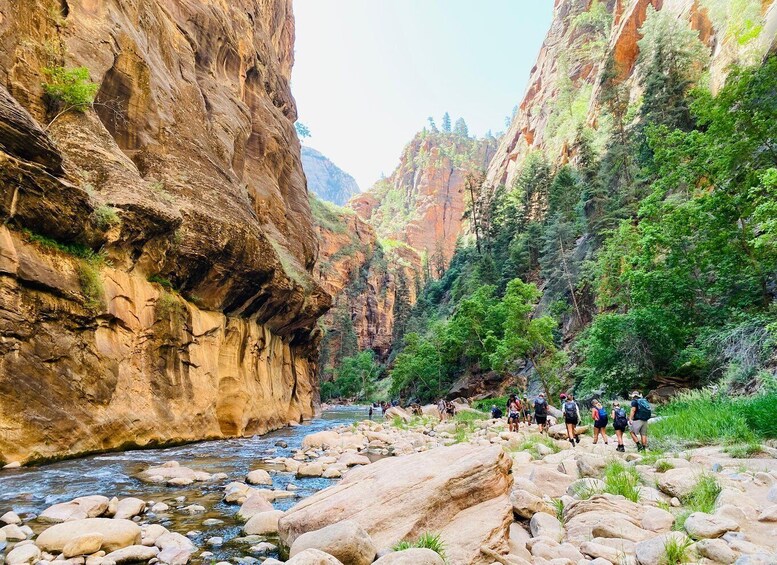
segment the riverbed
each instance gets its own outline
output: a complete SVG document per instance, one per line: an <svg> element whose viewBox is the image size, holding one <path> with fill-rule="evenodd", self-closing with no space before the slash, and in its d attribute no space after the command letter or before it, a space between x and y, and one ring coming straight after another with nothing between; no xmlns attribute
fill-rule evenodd
<svg viewBox="0 0 777 565"><path fill-rule="evenodd" d="M277 500L273 505L276 509L286 510L300 500L334 483L333 479L317 478L296 479L293 473L280 472L265 461L275 457L291 457L306 435L367 418L367 407L339 406L324 411L321 416L300 426L288 427L255 437L210 441L165 448L116 452L63 461L43 466L0 471L0 514L13 509L37 534L48 526L29 519L51 505L85 495L101 495L111 498L136 497L147 501L164 502L170 506L169 511L157 515L146 513L141 523L160 523L170 530L189 536L200 550L193 559L194 563L239 559L251 556L250 548L256 541L240 539L242 522L235 517L239 506L222 502L224 486L233 481L243 481L249 470L260 469L271 471L274 489L286 489L291 482L297 487L295 498ZM227 479L181 487L145 483L135 477L145 469L168 461L178 461L181 465L210 473L226 473ZM180 510L190 504L198 504L207 508L204 513L189 515ZM223 538L223 545L209 546L206 541L215 537ZM204 550L214 554L204 559L197 556ZM222 521L208 526L202 524L207 520Z"/></svg>

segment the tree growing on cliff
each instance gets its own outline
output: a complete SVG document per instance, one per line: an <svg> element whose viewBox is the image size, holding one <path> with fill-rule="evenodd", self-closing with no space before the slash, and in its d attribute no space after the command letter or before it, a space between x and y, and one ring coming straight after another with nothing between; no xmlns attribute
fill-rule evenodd
<svg viewBox="0 0 777 565"><path fill-rule="evenodd" d="M434 118L430 116L427 119L431 133L439 133L439 130L435 122Z"/></svg>
<svg viewBox="0 0 777 565"><path fill-rule="evenodd" d="M454 133L462 137L469 137L468 126L463 118L458 118L455 123L454 128Z"/></svg>
<svg viewBox="0 0 777 565"><path fill-rule="evenodd" d="M308 127L303 122L298 121L294 124L298 136L300 140L304 140L304 139L312 137L311 133Z"/></svg>
<svg viewBox="0 0 777 565"><path fill-rule="evenodd" d="M43 88L52 109L57 112L49 123L47 128L63 115L71 111L84 112L94 104L99 85L91 81L87 67L66 68L61 66L55 67L47 67L41 70L46 77Z"/></svg>
<svg viewBox="0 0 777 565"><path fill-rule="evenodd" d="M442 131L445 133L450 133L451 131L451 120L450 116L448 112L445 112L442 118Z"/></svg>

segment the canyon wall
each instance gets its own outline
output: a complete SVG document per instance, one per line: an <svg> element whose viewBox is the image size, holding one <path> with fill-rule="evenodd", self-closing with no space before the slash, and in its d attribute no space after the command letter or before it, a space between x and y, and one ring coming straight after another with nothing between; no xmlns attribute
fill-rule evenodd
<svg viewBox="0 0 777 565"><path fill-rule="evenodd" d="M161 0L134 3L111 0L0 0L0 211L4 225L0 234L0 457L3 462L41 460L110 449L260 433L312 415L317 402L316 363L320 331L316 323L332 301L312 274L318 253L295 129L296 109L289 87L295 33L290 0L183 1ZM83 66L98 86L94 105L81 112L43 92L55 72Z"/></svg>
<svg viewBox="0 0 777 565"><path fill-rule="evenodd" d="M430 262L437 263L443 269L452 257L457 238L463 233L463 217L466 207L465 183L468 175L485 171L496 150L496 139L489 136L480 140L455 133L429 132L425 130L416 135L403 151L399 164L391 176L378 182L368 191L352 199L348 205L374 227L381 238L392 239L405 243L430 258Z"/></svg>
<svg viewBox="0 0 777 565"><path fill-rule="evenodd" d="M381 361L386 361L397 333L402 329L402 320L416 299L423 275L420 255L407 245L396 242L380 242L373 227L351 210L313 202L314 217L321 243L320 256L315 272L323 288L333 296L333 308L320 320L326 332L322 341L321 367L326 379L342 358L371 349Z"/></svg>
<svg viewBox="0 0 777 565"><path fill-rule="evenodd" d="M752 63L774 48L777 40L777 0L754 0L750 2L759 13L752 29L755 36L743 41L728 22L742 15L728 13L733 7L732 3L721 0L555 0L553 21L531 73L524 97L488 168L486 183L492 187L512 185L526 158L532 151L541 151L552 161L563 163L572 158L570 147L578 126L596 124L601 116L597 94L608 57L612 56L619 76L617 80L627 86L632 104L639 99L642 90L637 80L638 73L640 29L645 21L649 6L688 22L711 52L709 82L714 91L722 85L732 62ZM606 25L600 26L581 16L599 2L607 13ZM560 118L560 101L571 97L573 110L567 120Z"/></svg>
<svg viewBox="0 0 777 565"><path fill-rule="evenodd" d="M313 148L303 146L301 151L302 163L308 185L308 189L322 199L338 205L343 205L352 197L360 193L360 189L354 178L336 165L328 158Z"/></svg>

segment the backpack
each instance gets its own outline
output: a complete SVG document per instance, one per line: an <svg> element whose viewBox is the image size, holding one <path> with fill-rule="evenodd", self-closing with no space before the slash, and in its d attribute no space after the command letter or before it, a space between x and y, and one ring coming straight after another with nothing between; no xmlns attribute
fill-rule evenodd
<svg viewBox="0 0 777 565"><path fill-rule="evenodd" d="M564 403L564 412L565 418L573 419L577 417L577 410L576 405L574 401L568 401Z"/></svg>
<svg viewBox="0 0 777 565"><path fill-rule="evenodd" d="M614 422L616 426L625 428L628 423L628 418L626 412L623 408L619 408L615 410L615 422Z"/></svg>
<svg viewBox="0 0 777 565"><path fill-rule="evenodd" d="M635 419L645 421L649 420L652 416L652 412L651 407L648 401L644 398L638 398L637 401L637 409L635 415Z"/></svg>
<svg viewBox="0 0 777 565"><path fill-rule="evenodd" d="M598 409L599 418L602 419L606 419L607 417L607 412L606 408L603 407Z"/></svg>
<svg viewBox="0 0 777 565"><path fill-rule="evenodd" d="M547 409L547 402L544 400L536 400L535 403L535 414L541 416L542 416L546 415Z"/></svg>

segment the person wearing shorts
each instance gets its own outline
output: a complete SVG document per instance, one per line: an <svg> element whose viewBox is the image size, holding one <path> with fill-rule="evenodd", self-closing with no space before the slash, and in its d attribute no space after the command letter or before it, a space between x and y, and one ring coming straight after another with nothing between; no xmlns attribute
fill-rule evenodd
<svg viewBox="0 0 777 565"><path fill-rule="evenodd" d="M547 428L547 413L548 405L543 393L540 393L534 404L534 420L540 428L540 433L544 433Z"/></svg>
<svg viewBox="0 0 777 565"><path fill-rule="evenodd" d="M642 399L642 395L638 390L631 393L631 409L629 418L630 422L630 430L632 439L636 444L639 452L647 449L648 445L648 421L651 415L646 401ZM644 408L642 404L646 404L648 408Z"/></svg>
<svg viewBox="0 0 777 565"><path fill-rule="evenodd" d="M593 444L597 445L600 435L603 439L606 446L608 443L608 438L606 433L606 429L608 422L608 415L606 410L598 399L593 402L592 416L594 423L594 433Z"/></svg>

